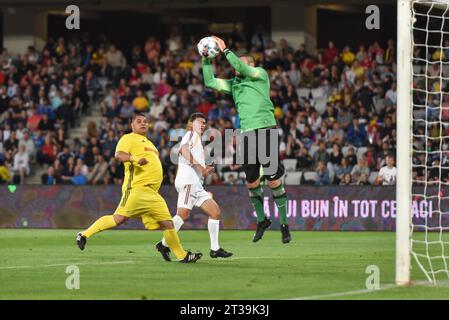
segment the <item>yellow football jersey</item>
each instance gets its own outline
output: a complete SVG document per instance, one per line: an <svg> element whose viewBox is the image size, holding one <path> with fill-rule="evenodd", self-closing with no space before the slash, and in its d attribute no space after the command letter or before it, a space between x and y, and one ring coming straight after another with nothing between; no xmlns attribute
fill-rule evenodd
<svg viewBox="0 0 449 320"><path fill-rule="evenodd" d="M152 142L144 136L134 133L130 133L122 136L117 145L116 152L124 152L133 156L136 161L144 157L149 163L142 166L135 162L124 162L125 170L125 176L122 188L123 191L132 188L143 187L149 185L156 191L159 189L163 179L163 172L162 165L159 158L159 152Z"/></svg>

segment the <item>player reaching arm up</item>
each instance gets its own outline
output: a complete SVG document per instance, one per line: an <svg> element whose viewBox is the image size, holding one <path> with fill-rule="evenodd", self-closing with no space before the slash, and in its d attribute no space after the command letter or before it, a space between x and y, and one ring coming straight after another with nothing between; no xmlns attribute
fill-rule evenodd
<svg viewBox="0 0 449 320"><path fill-rule="evenodd" d="M268 74L263 68L255 67L255 59L250 55L244 55L237 57L232 51L227 48L223 40L217 37L213 36L220 49L225 55L227 60L235 70L235 78L228 80L214 78L210 59L203 58L202 62L204 82L207 87L232 95L240 120L241 131L243 137L240 147L243 152L244 158L243 168L245 173L251 202L257 212L257 229L252 242L259 241L267 228L271 225L272 221L265 216L263 202L263 189L260 182L260 170L262 165L265 178L273 196L275 202L279 210L282 238L282 242L287 243L291 241L286 212L287 196L281 178L285 171L279 157L279 147L270 150L271 146L278 145L278 132L274 111L274 107L270 99L270 83ZM259 154L260 149L269 154L269 160L267 163ZM256 139L256 143L249 143L247 138L252 135ZM249 161L250 155L257 155L256 163ZM261 144L266 144L266 148L261 148Z"/></svg>

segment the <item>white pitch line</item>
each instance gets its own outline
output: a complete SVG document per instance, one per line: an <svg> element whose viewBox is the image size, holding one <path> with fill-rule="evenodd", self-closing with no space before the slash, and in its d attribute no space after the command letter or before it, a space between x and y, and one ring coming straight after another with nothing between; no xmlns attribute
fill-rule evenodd
<svg viewBox="0 0 449 320"><path fill-rule="evenodd" d="M246 260L269 259L292 259L294 258L286 257L276 257L270 256L262 257L264 256L258 257L241 257L237 256L237 257L232 256L232 257L225 259L221 260L223 261L242 260Z"/></svg>
<svg viewBox="0 0 449 320"><path fill-rule="evenodd" d="M311 300L322 299L342 297L346 296L355 295L360 295L370 293L374 293L379 291L383 291L396 288L408 288L407 286L403 286L391 284L386 284L380 288L375 290L366 289L343 292L339 292L335 293L303 297L291 298L287 300ZM417 281L408 286L408 287L418 286L441 287L448 287L448 281L441 281L436 285L432 284L427 281Z"/></svg>
<svg viewBox="0 0 449 320"><path fill-rule="evenodd" d="M330 294L319 295L302 297L287 299L290 300L313 300L320 299L333 298L346 296L350 295L354 295L370 293L387 290L393 288L398 287L394 285L386 285L376 290L373 290L367 289L351 291L334 293Z"/></svg>
<svg viewBox="0 0 449 320"><path fill-rule="evenodd" d="M31 265L23 266L16 266L0 267L0 269L18 269L37 268L54 267L65 266L74 265L78 266L83 265L105 265L126 264L130 264L136 262L134 261L112 261L108 262L100 262L88 263L90 262L72 263L56 264L41 265L37 265L29 266Z"/></svg>

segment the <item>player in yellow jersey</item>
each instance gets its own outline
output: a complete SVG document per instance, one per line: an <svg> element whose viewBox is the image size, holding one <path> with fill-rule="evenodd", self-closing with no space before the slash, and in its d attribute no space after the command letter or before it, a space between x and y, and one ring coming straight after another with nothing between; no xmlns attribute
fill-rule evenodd
<svg viewBox="0 0 449 320"><path fill-rule="evenodd" d="M140 218L146 229L152 230L160 228L164 230L163 235L170 248L180 262L196 262L203 254L187 252L183 249L173 224L171 215L165 201L158 192L163 179L163 171L158 150L146 136L148 125L146 117L143 113L136 113L131 120L132 133L123 135L116 147L115 159L125 165L125 177L122 188L122 197L119 205L113 215L107 215L100 218L86 230L77 234L77 245L83 251L88 238L101 231L113 228L125 222L130 218Z"/></svg>

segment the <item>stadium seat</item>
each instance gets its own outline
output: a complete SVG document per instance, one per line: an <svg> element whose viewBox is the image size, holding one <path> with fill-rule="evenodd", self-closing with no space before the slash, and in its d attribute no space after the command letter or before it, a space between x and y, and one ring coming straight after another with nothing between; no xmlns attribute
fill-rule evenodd
<svg viewBox="0 0 449 320"><path fill-rule="evenodd" d="M328 162L327 167L327 168L329 171L329 175L331 183L334 181L335 174L334 165L332 163Z"/></svg>
<svg viewBox="0 0 449 320"><path fill-rule="evenodd" d="M300 185L301 182L302 172L287 172L285 175L285 185Z"/></svg>
<svg viewBox="0 0 449 320"><path fill-rule="evenodd" d="M327 98L325 97L321 97L323 98L314 98L314 107L320 115L324 113L326 109L327 105Z"/></svg>
<svg viewBox="0 0 449 320"><path fill-rule="evenodd" d="M296 170L297 164L297 159L284 159L283 162L286 172L292 172Z"/></svg>
<svg viewBox="0 0 449 320"><path fill-rule="evenodd" d="M301 89L297 89L297 93L299 97L304 98L308 98L306 99L310 98L310 96L311 90L307 88L299 88Z"/></svg>
<svg viewBox="0 0 449 320"><path fill-rule="evenodd" d="M355 152L357 152L357 148L355 146L349 145L350 146L345 146L342 148L342 152L344 156L347 156L349 148L352 147L354 148Z"/></svg>
<svg viewBox="0 0 449 320"><path fill-rule="evenodd" d="M442 69L442 75L445 77L449 77L449 64L443 64Z"/></svg>
<svg viewBox="0 0 449 320"><path fill-rule="evenodd" d="M376 113L380 114L385 108L385 99L381 98L375 98L377 99L373 99L374 106L376 111Z"/></svg>
<svg viewBox="0 0 449 320"><path fill-rule="evenodd" d="M357 157L358 159L367 152L368 148L367 150L367 147L359 147L357 150Z"/></svg>
<svg viewBox="0 0 449 320"><path fill-rule="evenodd" d="M308 172L304 172L304 179L307 181L316 181L318 177L316 172L314 171L306 171Z"/></svg>
<svg viewBox="0 0 449 320"><path fill-rule="evenodd" d="M313 99L322 98L324 98L324 89L321 87L317 87L319 88L315 88L311 90L312 96Z"/></svg>
<svg viewBox="0 0 449 320"><path fill-rule="evenodd" d="M378 174L377 170L376 172L371 172L369 177L368 180L370 184L374 184L375 181L378 175Z"/></svg>
<svg viewBox="0 0 449 320"><path fill-rule="evenodd" d="M311 156L312 158L314 154L318 149L319 151L319 146L315 145L312 145L309 151L309 153Z"/></svg>
<svg viewBox="0 0 449 320"><path fill-rule="evenodd" d="M106 77L99 77L98 80L100 84L101 88L101 90L100 90L102 94L105 94L108 82L108 78Z"/></svg>
<svg viewBox="0 0 449 320"><path fill-rule="evenodd" d="M413 72L416 76L417 75L422 73L422 66L420 65L413 65Z"/></svg>

